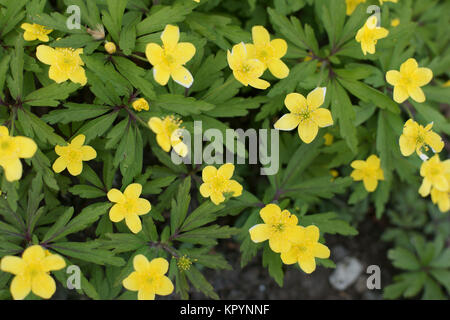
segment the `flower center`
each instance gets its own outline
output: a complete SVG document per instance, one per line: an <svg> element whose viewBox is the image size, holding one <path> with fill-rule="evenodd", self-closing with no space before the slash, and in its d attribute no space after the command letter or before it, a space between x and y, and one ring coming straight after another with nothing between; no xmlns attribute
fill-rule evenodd
<svg viewBox="0 0 450 320"><path fill-rule="evenodd" d="M308 110L306 111L305 111L299 114L301 118L302 121L308 120L310 118L311 114Z"/></svg>
<svg viewBox="0 0 450 320"><path fill-rule="evenodd" d="M285 225L282 223L276 223L278 224L273 224L272 227L275 231L276 232L282 232L284 229Z"/></svg>
<svg viewBox="0 0 450 320"><path fill-rule="evenodd" d="M72 150L69 151L67 155L67 158L69 162L77 162L81 161L82 155L81 151L72 149Z"/></svg>
<svg viewBox="0 0 450 320"><path fill-rule="evenodd" d="M242 66L242 70L240 70L244 73L249 73L251 70L251 66L247 64L245 64Z"/></svg>
<svg viewBox="0 0 450 320"><path fill-rule="evenodd" d="M127 212L128 213L132 213L136 212L136 200L134 199L127 199L125 203L124 202L124 207Z"/></svg>

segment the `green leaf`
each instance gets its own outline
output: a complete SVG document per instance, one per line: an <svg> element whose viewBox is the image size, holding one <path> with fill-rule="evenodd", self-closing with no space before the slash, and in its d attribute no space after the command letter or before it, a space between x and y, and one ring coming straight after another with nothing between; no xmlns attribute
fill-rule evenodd
<svg viewBox="0 0 450 320"><path fill-rule="evenodd" d="M80 85L72 82L68 82L60 84L55 83L32 92L25 97L24 102L32 106L50 106L55 107L60 104L59 100L64 100L68 98L70 94L80 88Z"/></svg>
<svg viewBox="0 0 450 320"><path fill-rule="evenodd" d="M113 256L115 255L110 251L106 250L98 249L99 244L94 242L57 242L59 243L51 244L51 248L63 255L71 257L85 261L90 262L101 265L106 265L121 266L125 265L125 261L121 258Z"/></svg>
<svg viewBox="0 0 450 320"><path fill-rule="evenodd" d="M220 299L219 298L219 297L214 291L214 289L201 273L195 266L191 266L191 268L184 273L195 288L205 294L206 296L216 300Z"/></svg>
<svg viewBox="0 0 450 320"><path fill-rule="evenodd" d="M41 118L46 122L52 124L60 123L65 124L73 122L82 121L90 119L95 118L111 110L111 108L107 106L96 105L90 104L83 104L73 103L69 102L64 104L65 109L54 110L47 114Z"/></svg>
<svg viewBox="0 0 450 320"><path fill-rule="evenodd" d="M404 248L400 247L395 248L388 251L388 255L389 259L391 259L394 266L401 269L406 270L410 270L412 271L420 269L420 264L415 255L408 250Z"/></svg>
<svg viewBox="0 0 450 320"><path fill-rule="evenodd" d="M270 275L277 283L281 288L283 285L283 281L284 275L282 265L283 267L282 261L279 254L276 253L271 250L268 244L267 243L264 247L262 260L263 266L263 267L267 267Z"/></svg>
<svg viewBox="0 0 450 320"><path fill-rule="evenodd" d="M354 227L350 226L348 222L338 219L338 215L332 211L328 213L323 213L307 215L302 217L300 222L304 226L315 225L319 228L322 233L337 234L348 236L353 236L358 234L358 231Z"/></svg>

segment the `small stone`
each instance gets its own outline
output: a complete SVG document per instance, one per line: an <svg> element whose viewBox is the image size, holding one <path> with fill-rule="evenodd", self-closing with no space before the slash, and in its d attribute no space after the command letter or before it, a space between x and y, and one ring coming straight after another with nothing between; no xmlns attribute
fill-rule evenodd
<svg viewBox="0 0 450 320"><path fill-rule="evenodd" d="M357 280L363 270L363 267L359 260L353 257L345 257L342 261L337 263L336 268L330 276L329 279L331 285L336 289L342 291L347 288Z"/></svg>

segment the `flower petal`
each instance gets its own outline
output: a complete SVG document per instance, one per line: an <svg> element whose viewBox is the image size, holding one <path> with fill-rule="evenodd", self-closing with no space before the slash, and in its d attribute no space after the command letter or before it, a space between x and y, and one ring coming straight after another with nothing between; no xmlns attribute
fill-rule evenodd
<svg viewBox="0 0 450 320"><path fill-rule="evenodd" d="M179 84L186 88L190 88L192 85L194 81L194 79L192 75L189 71L189 70L182 66L180 66L171 72L171 75L174 81Z"/></svg>
<svg viewBox="0 0 450 320"><path fill-rule="evenodd" d="M107 194L107 197L109 201L115 203L124 202L125 200L124 196L120 190L114 188L110 190L109 190Z"/></svg>
<svg viewBox="0 0 450 320"><path fill-rule="evenodd" d="M4 161L2 165L4 169L5 176L7 181L11 182L16 181L20 179L22 175L22 165L19 159L20 158L15 158L11 159L8 159Z"/></svg>
<svg viewBox="0 0 450 320"><path fill-rule="evenodd" d="M93 148L90 146L82 146L81 148L82 156L82 160L84 161L88 161L96 158L97 157L97 153L94 148Z"/></svg>
<svg viewBox="0 0 450 320"><path fill-rule="evenodd" d="M167 84L171 74L170 70L166 65L162 64L157 64L159 65L155 65L153 69L153 74L155 81L159 84L163 86Z"/></svg>
<svg viewBox="0 0 450 320"><path fill-rule="evenodd" d="M407 100L409 96L408 91L405 87L397 85L397 86L394 87L393 95L394 97L394 101L398 103L402 103L406 100Z"/></svg>
<svg viewBox="0 0 450 320"><path fill-rule="evenodd" d="M233 177L234 169L235 169L234 165L230 163L225 163L227 164L223 164L217 171L217 175L227 180L231 179L232 175Z"/></svg>
<svg viewBox="0 0 450 320"><path fill-rule="evenodd" d="M174 286L172 282L167 276L164 276L159 279L155 289L156 289L155 292L157 295L166 296L171 294L174 290Z"/></svg>
<svg viewBox="0 0 450 320"><path fill-rule="evenodd" d="M266 224L257 224L249 229L250 237L253 242L257 243L262 242L268 239L269 239L270 233L270 226Z"/></svg>
<svg viewBox="0 0 450 320"><path fill-rule="evenodd" d="M316 243L314 246L313 250L314 256L322 259L326 259L329 258L330 254L330 251L328 247L320 243Z"/></svg>
<svg viewBox="0 0 450 320"><path fill-rule="evenodd" d="M320 232L318 227L314 225L307 226L304 230L305 237L309 240L313 242L317 242L318 241L320 236Z"/></svg>
<svg viewBox="0 0 450 320"><path fill-rule="evenodd" d="M186 42L182 42L177 44L174 55L176 58L176 62L181 65L185 64L192 59L196 52L196 50L195 46L191 43Z"/></svg>
<svg viewBox="0 0 450 320"><path fill-rule="evenodd" d="M42 298L47 299L51 298L54 293L55 293L56 289L56 284L53 278L49 275L45 273L40 273L32 278L31 288L33 293Z"/></svg>
<svg viewBox="0 0 450 320"><path fill-rule="evenodd" d="M409 156L415 151L416 147L416 140L412 137L407 136L405 135L401 135L399 139L399 144L401 152L403 156Z"/></svg>
<svg viewBox="0 0 450 320"><path fill-rule="evenodd" d="M326 89L325 87L318 87L308 94L307 98L308 106L311 110L313 110L321 106L324 102L325 101Z"/></svg>
<svg viewBox="0 0 450 320"><path fill-rule="evenodd" d="M423 91L420 87L409 87L408 89L408 93L411 98L417 102L422 103L426 101L426 99L425 95Z"/></svg>
<svg viewBox="0 0 450 320"><path fill-rule="evenodd" d="M122 281L122 285L128 290L133 291L138 291L140 286L140 280L139 276L137 272L132 272L131 274Z"/></svg>
<svg viewBox="0 0 450 320"><path fill-rule="evenodd" d="M55 66L56 65L51 65L49 69L49 78L53 80L57 83L61 83L64 82L69 79L69 76L64 72L60 69Z"/></svg>
<svg viewBox="0 0 450 320"><path fill-rule="evenodd" d="M265 224L272 224L280 218L281 210L279 206L275 204L267 204L265 207L260 210L260 215Z"/></svg>
<svg viewBox="0 0 450 320"><path fill-rule="evenodd" d="M67 168L69 172L72 176L77 176L81 173L83 169L83 165L82 161L77 161L79 162L71 162L67 164Z"/></svg>
<svg viewBox="0 0 450 320"><path fill-rule="evenodd" d="M299 124L298 129L298 131L299 135L303 142L308 143L312 142L315 138L317 136L318 130L318 125L313 121L309 119L304 121L303 121Z"/></svg>
<svg viewBox="0 0 450 320"><path fill-rule="evenodd" d="M1 261L1 266L0 268L2 271L11 273L15 275L20 274L25 270L26 265L24 261L19 257L13 256L5 256Z"/></svg>
<svg viewBox="0 0 450 320"><path fill-rule="evenodd" d="M218 170L213 166L207 166L203 169L202 174L202 179L204 182L208 182L210 181L217 176Z"/></svg>
<svg viewBox="0 0 450 320"><path fill-rule="evenodd" d="M142 192L142 185L138 183L134 183L129 185L128 185L124 192L124 196L127 198L138 199Z"/></svg>
<svg viewBox="0 0 450 320"><path fill-rule="evenodd" d="M275 77L279 79L283 79L287 77L289 74L289 69L286 64L279 59L270 59L267 64L270 71Z"/></svg>
<svg viewBox="0 0 450 320"><path fill-rule="evenodd" d="M55 62L56 54L55 49L49 46L45 45L39 45L36 50L36 56L39 60L45 64L50 65L54 64Z"/></svg>
<svg viewBox="0 0 450 320"><path fill-rule="evenodd" d="M31 289L31 283L29 279L29 278L21 276L15 276L12 281L11 284L10 289L12 296L14 300L22 300L30 293Z"/></svg>
<svg viewBox="0 0 450 320"><path fill-rule="evenodd" d="M58 157L53 164L52 168L55 173L59 173L66 169L66 164L65 160L61 157Z"/></svg>
<svg viewBox="0 0 450 320"><path fill-rule="evenodd" d="M409 58L408 60L401 65L400 69L400 73L404 74L405 75L411 75L418 69L418 65L417 61L413 58Z"/></svg>
<svg viewBox="0 0 450 320"><path fill-rule="evenodd" d="M73 69L74 70L70 73L69 78L70 80L83 86L87 83L87 79L85 71L83 67L79 66L78 66Z"/></svg>
<svg viewBox="0 0 450 320"><path fill-rule="evenodd" d="M308 257L303 257L303 258L299 260L299 265L302 270L306 273L309 274L315 271L316 267L315 258L311 256L306 256Z"/></svg>
<svg viewBox="0 0 450 320"><path fill-rule="evenodd" d="M144 215L148 213L151 209L151 205L149 201L147 199L139 198L137 201L137 214L140 215Z"/></svg>
<svg viewBox="0 0 450 320"><path fill-rule="evenodd" d="M109 217L112 222L118 222L122 221L125 217L125 211L122 205L116 204L114 205L113 205L109 212Z"/></svg>
<svg viewBox="0 0 450 320"><path fill-rule="evenodd" d="M125 222L128 227L132 232L136 234L140 232L142 230L142 226L141 221L138 215L134 214L133 215L129 215L125 217Z"/></svg>
<svg viewBox="0 0 450 320"><path fill-rule="evenodd" d="M65 261L60 255L56 254L52 254L50 255L45 257L42 263L43 267L46 272L50 271L63 269L66 265Z"/></svg>
<svg viewBox="0 0 450 320"><path fill-rule="evenodd" d="M163 258L156 258L152 260L149 265L149 273L153 274L163 275L167 273L169 266L169 264L167 260Z"/></svg>
<svg viewBox="0 0 450 320"><path fill-rule="evenodd" d="M282 252L281 255L281 259L284 264L289 265L293 264L298 262L298 254L297 256L298 251L292 246L290 250L285 252Z"/></svg>
<svg viewBox="0 0 450 320"><path fill-rule="evenodd" d="M283 116L274 124L274 128L278 130L282 130L289 131L294 129L299 125L300 121L300 115L292 113L288 113Z"/></svg>
<svg viewBox="0 0 450 320"><path fill-rule="evenodd" d="M333 125L333 121L332 116L330 110L322 108L317 108L317 109L311 112L311 117L314 122L321 128Z"/></svg>
<svg viewBox="0 0 450 320"><path fill-rule="evenodd" d="M179 40L180 34L178 26L171 25L167 24L165 28L161 35L161 39L164 45L164 49L166 52L169 51L175 50L176 47Z"/></svg>
<svg viewBox="0 0 450 320"><path fill-rule="evenodd" d="M286 41L282 39L275 39L270 42L270 43L272 47L274 50L274 57L276 58L280 58L284 56L286 54L288 46Z"/></svg>
<svg viewBox="0 0 450 320"><path fill-rule="evenodd" d="M275 236L272 236L269 240L269 245L273 252L280 253L288 251L291 249L291 242L287 239L283 237L279 234L275 234Z"/></svg>
<svg viewBox="0 0 450 320"><path fill-rule="evenodd" d="M148 60L153 66L157 65L163 62L164 56L164 51L162 47L155 43L150 43L148 44L147 44L145 53Z"/></svg>
<svg viewBox="0 0 450 320"><path fill-rule="evenodd" d="M374 177L364 177L363 180L364 185L365 189L369 192L372 192L376 190L378 184L378 180Z"/></svg>
<svg viewBox="0 0 450 320"><path fill-rule="evenodd" d="M43 248L39 245L33 245L25 249L25 250L22 255L23 260L27 263L34 263L37 261L41 261L45 256L45 252Z"/></svg>
<svg viewBox="0 0 450 320"><path fill-rule="evenodd" d="M270 83L264 80L257 78L252 78L254 79L249 79L249 80L248 84L253 87L257 89L265 90L266 89L270 86Z"/></svg>
<svg viewBox="0 0 450 320"><path fill-rule="evenodd" d="M138 292L138 300L153 300L155 299L155 295L154 291L147 289L140 289Z"/></svg>
<svg viewBox="0 0 450 320"><path fill-rule="evenodd" d="M419 87L427 85L432 79L433 77L433 73L431 69L427 68L418 68L413 74L413 76L412 76L414 80Z"/></svg>
<svg viewBox="0 0 450 320"><path fill-rule="evenodd" d="M149 262L147 258L143 255L141 254L139 254L135 256L133 260L133 264L134 270L136 270L138 272L147 272L148 270Z"/></svg>
<svg viewBox="0 0 450 320"><path fill-rule="evenodd" d="M164 130L163 123L161 119L157 117L153 117L149 119L148 124L150 128L155 134L159 134L163 132Z"/></svg>
<svg viewBox="0 0 450 320"><path fill-rule="evenodd" d="M391 70L386 73L386 81L390 84L394 86L398 83L401 77L401 75L399 71L395 70Z"/></svg>
<svg viewBox="0 0 450 320"><path fill-rule="evenodd" d="M254 26L252 29L252 39L254 44L257 45L268 45L270 42L270 35L266 29L262 26Z"/></svg>
<svg viewBox="0 0 450 320"><path fill-rule="evenodd" d="M81 147L84 143L86 138L85 135L81 134L80 134L73 138L73 139L70 144L74 147Z"/></svg>
<svg viewBox="0 0 450 320"><path fill-rule="evenodd" d="M21 158L32 158L37 150L37 146L35 142L31 139L26 137L18 136L14 138L14 143L15 141L17 148L18 146L18 156Z"/></svg>
<svg viewBox="0 0 450 320"><path fill-rule="evenodd" d="M291 93L286 96L286 97L284 101L285 105L291 113L297 113L297 114L301 113L307 109L307 102L306 98L302 95L298 93Z"/></svg>

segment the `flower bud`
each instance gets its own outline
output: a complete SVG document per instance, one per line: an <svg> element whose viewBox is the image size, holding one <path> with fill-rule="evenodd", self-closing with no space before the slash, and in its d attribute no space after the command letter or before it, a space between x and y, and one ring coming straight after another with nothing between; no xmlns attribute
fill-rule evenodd
<svg viewBox="0 0 450 320"><path fill-rule="evenodd" d="M110 54L114 54L116 51L116 47L115 43L111 42L106 42L104 46L106 51Z"/></svg>

